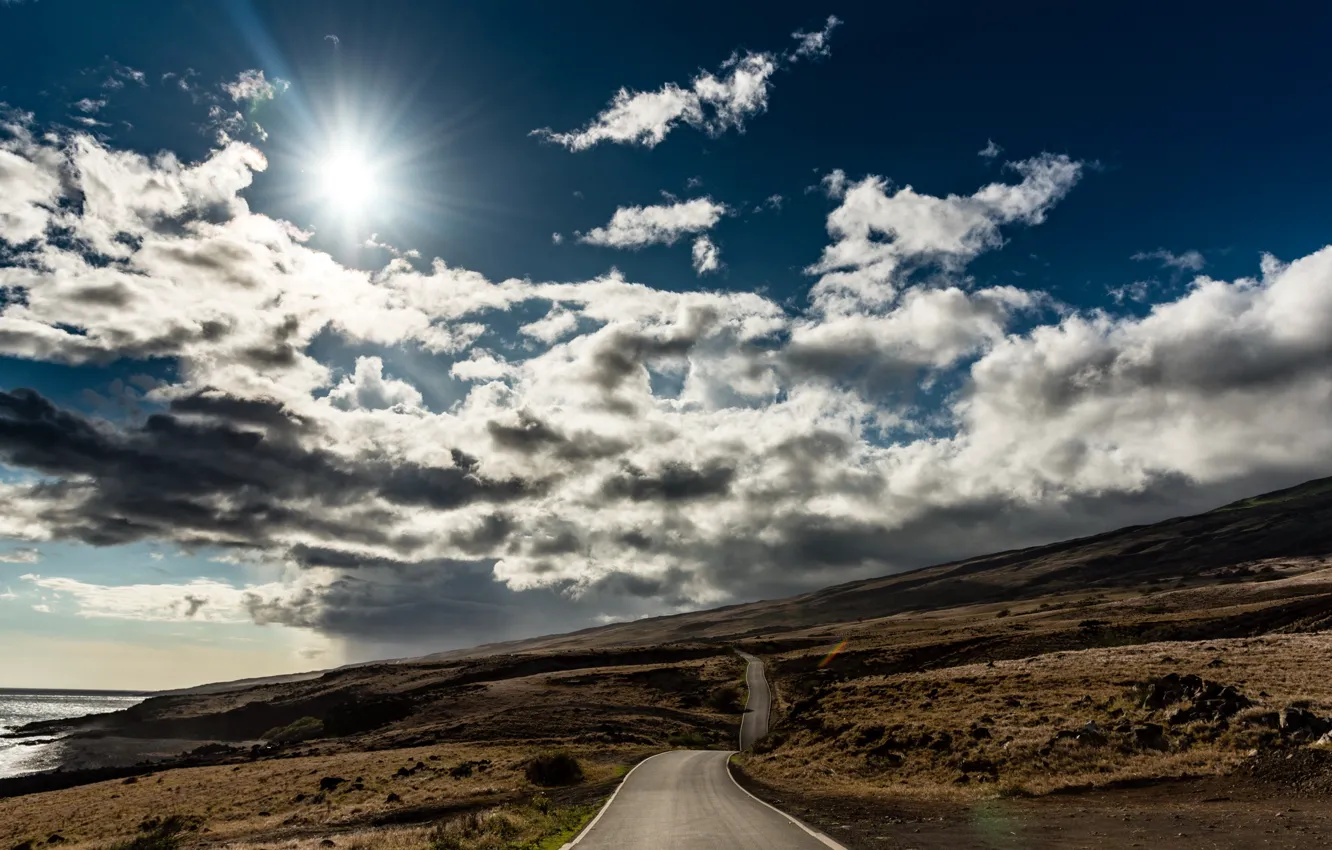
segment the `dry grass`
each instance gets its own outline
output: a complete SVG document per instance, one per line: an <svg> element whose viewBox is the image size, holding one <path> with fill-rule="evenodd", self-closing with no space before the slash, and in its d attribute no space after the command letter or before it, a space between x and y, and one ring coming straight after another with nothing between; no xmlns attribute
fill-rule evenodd
<svg viewBox="0 0 1332 850"><path fill-rule="evenodd" d="M127 785L117 780L60 791L0 800L0 847L8 848L26 839L40 840L59 832L71 848L96 847L133 837L144 818L175 813L203 817L203 828L189 840L231 843L282 835L298 843L310 837L353 831L380 818L419 808L425 816L448 817L449 808L491 808L505 804L519 804L538 790L524 776L526 764L535 753L529 746L446 746L283 759L235 765L167 770ZM607 783L644 754L642 747L570 746L583 768L586 784ZM451 776L450 768L487 760L488 769L473 768L470 776ZM332 791L320 792L320 779L335 776L349 780ZM401 768L412 769L419 763L425 766L406 777L394 776ZM386 802L390 793L398 795L401 801Z"/></svg>
<svg viewBox="0 0 1332 850"><path fill-rule="evenodd" d="M1264 741L1265 731L1243 725L1243 713L1228 723L1198 722L1170 727L1165 720L1172 710L1145 709L1134 686L1171 672L1196 674L1237 688L1256 703L1249 716L1301 702L1321 715L1332 713L1332 634L1299 634L1246 639L1159 643L1046 654L1029 658L847 680L830 685L816 700L779 729L778 745L770 753L744 756L743 768L757 778L776 785L836 788L842 792L973 798L998 794L1039 794L1070 787L1224 772ZM1170 745L1165 752L1133 745L1132 736L1114 733L1117 724L1157 723L1166 726ZM1095 722L1110 740L1103 747L1053 739L1061 731L1074 731Z"/></svg>
<svg viewBox="0 0 1332 850"><path fill-rule="evenodd" d="M539 800L534 804L501 806L448 819L431 826L358 830L336 834L335 838L316 836L281 842L262 841L227 843L228 850L327 850L326 840L335 840L335 845L350 850L491 850L556 850L574 836L596 811L596 806L557 808Z"/></svg>

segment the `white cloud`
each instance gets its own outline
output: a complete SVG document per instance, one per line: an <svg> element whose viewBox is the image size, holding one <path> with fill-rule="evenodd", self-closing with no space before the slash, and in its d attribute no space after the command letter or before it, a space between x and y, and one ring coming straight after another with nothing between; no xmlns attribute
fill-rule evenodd
<svg viewBox="0 0 1332 850"><path fill-rule="evenodd" d="M1107 291L1117 305L1121 305L1128 302L1144 303L1148 301L1153 290L1157 285L1156 281L1150 280L1140 280L1131 282L1118 287L1110 287Z"/></svg>
<svg viewBox="0 0 1332 850"><path fill-rule="evenodd" d="M1081 177L1082 165L1065 156L1045 155L1008 165L1023 178L1018 184L991 183L969 196L936 197L917 193L909 184L890 193L887 181L874 175L850 185L842 196L842 204L828 216L828 231L836 240L807 271L822 275L811 294L816 306L826 312L852 312L889 304L898 291L901 275L922 264L934 264L946 270L957 270L981 252L1001 246L1000 226L1013 223L1040 224L1049 208L1066 194Z"/></svg>
<svg viewBox="0 0 1332 850"><path fill-rule="evenodd" d="M52 610L49 605L42 603L31 605L32 610L36 612L49 614Z"/></svg>
<svg viewBox="0 0 1332 850"><path fill-rule="evenodd" d="M780 61L795 61L798 57L827 56L830 33L841 21L830 15L823 30L811 33L799 32L792 35L800 42L794 50L781 56L767 52L735 54L722 64L717 73L702 72L686 86L668 82L656 91L640 92L622 88L615 95L609 105L582 129L563 133L544 128L533 131L533 135L564 146L573 151L585 150L602 142L656 146L677 126L685 124L715 136L732 129L743 133L747 119L766 111L773 76Z"/></svg>
<svg viewBox="0 0 1332 850"><path fill-rule="evenodd" d="M379 240L377 233L373 233L363 243L364 247L375 248L385 251L395 258L420 259L421 255L420 251L415 249L401 250L392 245Z"/></svg>
<svg viewBox="0 0 1332 850"><path fill-rule="evenodd" d="M521 327L520 332L548 345L552 344L576 330L578 323L577 314L559 305L554 305L547 315L541 319Z"/></svg>
<svg viewBox="0 0 1332 850"><path fill-rule="evenodd" d="M330 42L335 49L340 48L341 39L335 34L328 34L324 36L324 40Z"/></svg>
<svg viewBox="0 0 1332 850"><path fill-rule="evenodd" d="M82 112L89 113L95 113L108 104L105 98L96 99L88 98L83 98L72 105Z"/></svg>
<svg viewBox="0 0 1332 850"><path fill-rule="evenodd" d="M816 56L825 57L831 53L829 44L832 31L844 22L831 14L827 19L824 26L820 31L810 32L798 31L792 34L792 38L797 40L798 46L790 53L789 59L812 57Z"/></svg>
<svg viewBox="0 0 1332 850"><path fill-rule="evenodd" d="M41 559L41 555L40 551L34 548L18 548L7 551L0 551L0 563L21 564L30 564L39 562Z"/></svg>
<svg viewBox="0 0 1332 850"><path fill-rule="evenodd" d="M289 87L289 83L281 79L268 80L262 70L250 69L240 73L235 81L222 84L222 89L237 103L254 103L271 100Z"/></svg>
<svg viewBox="0 0 1332 850"><path fill-rule="evenodd" d="M720 258L720 249L705 234L696 238L693 243L691 252L694 271L700 276L719 270L722 264Z"/></svg>
<svg viewBox="0 0 1332 850"><path fill-rule="evenodd" d="M1206 261L1202 253L1196 250L1189 250L1176 254L1163 248L1148 252L1138 252L1131 256L1133 260L1141 261L1158 260L1163 267L1174 269L1178 271L1200 271L1206 266Z"/></svg>
<svg viewBox="0 0 1332 850"><path fill-rule="evenodd" d="M455 362L449 372L459 380L473 381L490 381L506 379L514 375L517 371L516 367L491 352L473 349L468 359Z"/></svg>
<svg viewBox="0 0 1332 850"><path fill-rule="evenodd" d="M346 410L358 409L373 410L396 407L419 408L423 402L422 394L410 383L385 377L381 358L373 356L357 357L353 374L344 378L328 395L329 401L336 407Z"/></svg>
<svg viewBox="0 0 1332 850"><path fill-rule="evenodd" d="M140 86L146 86L146 74L141 71L111 60L108 65L102 67L109 74L104 79L101 86L104 90L118 90L123 88L126 82L132 82Z"/></svg>
<svg viewBox="0 0 1332 850"><path fill-rule="evenodd" d="M847 175L842 169L838 168L830 171L820 178L818 186L807 187L806 192L821 189L828 198L839 199L845 195L848 183Z"/></svg>
<svg viewBox="0 0 1332 850"><path fill-rule="evenodd" d="M1003 148L995 143L992 139L989 139L984 147L978 152L978 156L987 159L993 159L999 156L1002 152Z"/></svg>
<svg viewBox="0 0 1332 850"><path fill-rule="evenodd" d="M145 622L200 622L237 624L254 622L250 612L257 600L290 600L317 594L324 586L327 577L324 571L317 570L286 583L278 582L237 587L216 580L199 578L180 584L101 585L63 577L23 576L32 586L69 597L77 606L77 615L85 618L127 620ZM34 610L50 614L49 605L33 605Z"/></svg>
<svg viewBox="0 0 1332 850"><path fill-rule="evenodd" d="M0 593L0 600L10 601L15 600L17 596L10 587L6 587L4 593Z"/></svg>
<svg viewBox="0 0 1332 850"><path fill-rule="evenodd" d="M637 248L654 244L674 244L681 236L703 232L712 228L728 210L725 204L714 202L709 196L665 205L622 207L617 210L607 226L578 234L579 241L588 244L619 248Z"/></svg>
<svg viewBox="0 0 1332 850"><path fill-rule="evenodd" d="M558 232L553 232L551 238L552 244L559 245L563 243L564 239L563 235Z"/></svg>

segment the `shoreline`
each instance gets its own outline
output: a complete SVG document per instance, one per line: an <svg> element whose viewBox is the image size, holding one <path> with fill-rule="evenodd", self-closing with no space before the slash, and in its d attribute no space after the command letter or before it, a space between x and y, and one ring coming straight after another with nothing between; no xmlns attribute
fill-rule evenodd
<svg viewBox="0 0 1332 850"><path fill-rule="evenodd" d="M27 795L114 779L141 775L167 768L187 765L191 751L217 742L188 739L164 738L138 738L115 736L82 737L70 736L41 742L33 745L54 748L49 756L56 766L0 778L0 798Z"/></svg>

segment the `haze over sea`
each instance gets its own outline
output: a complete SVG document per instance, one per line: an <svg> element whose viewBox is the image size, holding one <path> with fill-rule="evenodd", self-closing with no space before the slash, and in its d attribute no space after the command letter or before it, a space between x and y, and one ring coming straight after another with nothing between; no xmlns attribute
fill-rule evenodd
<svg viewBox="0 0 1332 850"><path fill-rule="evenodd" d="M0 736L6 735L27 723L76 717L125 709L142 701L144 696L127 692L0 689ZM56 768L60 760L58 736L34 738L14 739L0 737L0 778L20 775Z"/></svg>

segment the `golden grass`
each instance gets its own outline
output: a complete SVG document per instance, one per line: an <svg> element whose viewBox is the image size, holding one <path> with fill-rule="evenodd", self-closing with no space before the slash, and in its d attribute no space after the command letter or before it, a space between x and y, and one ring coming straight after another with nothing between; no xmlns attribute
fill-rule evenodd
<svg viewBox="0 0 1332 850"><path fill-rule="evenodd" d="M1196 674L1237 688L1256 703L1256 711L1273 711L1300 700L1321 716L1332 712L1332 634L1298 634L1239 639L1164 643L1052 653L1031 658L853 679L832 686L822 698L811 729L791 721L779 729L785 740L770 753L742 756L742 768L762 781L781 786L915 797L976 798L1004 793L1039 794L1070 787L1225 772L1244 758L1262 739L1261 731L1244 727L1239 718L1227 728L1200 722L1169 729L1170 751L1117 746L1112 727L1123 722L1164 724L1171 709L1155 712L1142 708L1132 686L1172 672ZM1051 742L1058 731L1079 729L1093 721L1113 739L1109 746L1089 746L1070 741ZM953 738L949 746L932 748L923 741L944 731Z"/></svg>
<svg viewBox="0 0 1332 850"><path fill-rule="evenodd" d="M501 806L448 819L429 826L379 828L312 836L296 840L231 842L224 845L229 850L327 850L326 840L333 840L337 846L352 850L514 850L558 850L588 822L599 806L594 805L564 808L526 804Z"/></svg>
<svg viewBox="0 0 1332 850"><path fill-rule="evenodd" d="M524 766L535 750L528 746L445 745L419 748L282 759L227 766L173 769L140 778L130 785L118 780L47 793L0 800L0 847L9 848L26 839L40 840L58 832L72 849L91 848L132 837L145 817L177 813L202 817L205 825L196 838L211 843L242 842L272 835L288 835L298 843L311 836L354 830L378 817L409 808L492 807L511 802L538 791L524 776ZM643 747L568 746L583 766L587 784L609 781L644 754ZM448 769L460 763L487 760L492 766L461 778L452 778ZM349 780L334 791L320 794L320 779L330 775ZM394 777L399 768L413 768L418 762L427 766L410 777ZM400 795L400 802L386 803L389 794Z"/></svg>

